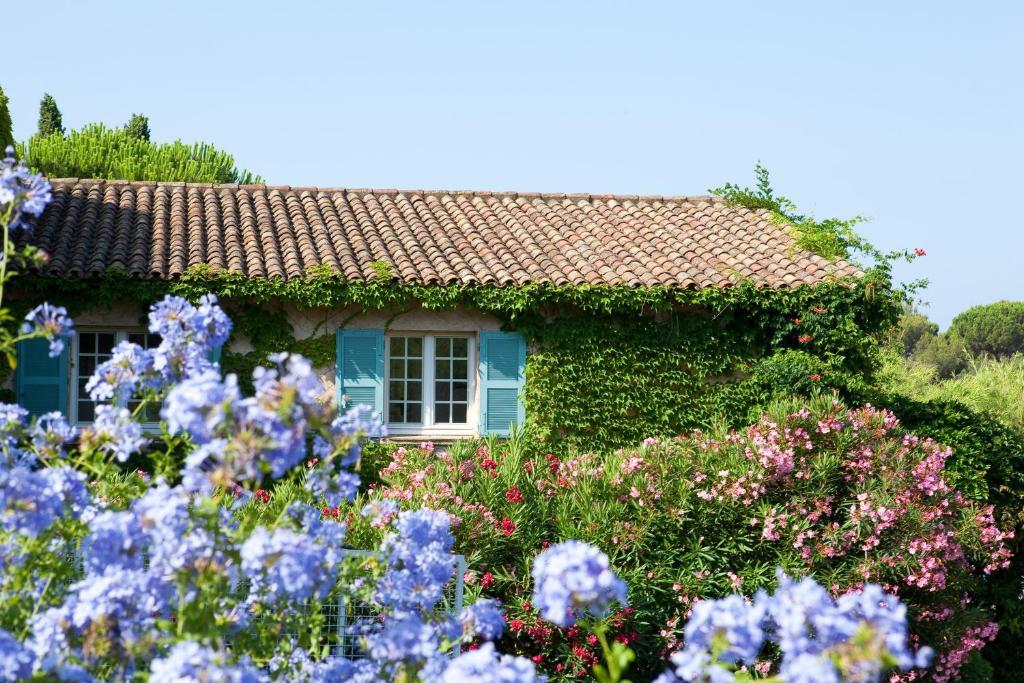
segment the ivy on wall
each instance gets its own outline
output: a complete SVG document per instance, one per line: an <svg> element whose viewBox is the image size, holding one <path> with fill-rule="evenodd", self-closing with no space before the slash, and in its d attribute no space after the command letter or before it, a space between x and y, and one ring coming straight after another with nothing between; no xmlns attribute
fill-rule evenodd
<svg viewBox="0 0 1024 683"><path fill-rule="evenodd" d="M282 306L288 303L305 310L404 310L415 304L436 311L463 306L503 319L507 327L524 333L530 342L526 389L527 413L540 434L589 445L627 443L648 435L674 433L721 418L742 423L767 390L755 380L764 374L762 367L776 352L793 348L815 362L823 386L831 384L834 376L871 373L875 361L876 333L885 330L899 315L901 294L892 289L886 269L870 270L864 277L785 289L761 288L742 282L728 289L642 288L532 284L520 288L471 285L424 286L398 283L382 265L372 280L356 283L327 268L311 268L304 278L286 281L247 278L237 273L216 273L198 266L174 281L141 281L117 272L89 280L24 275L17 282L19 297L29 303L44 299L68 307L71 314L120 302L138 302L140 309L170 292L193 299L212 291L224 301L235 323L235 334L250 341L251 352L223 352L221 364L244 381L269 352L287 350L302 353L321 366L334 362L334 329L307 339L297 339Z"/></svg>

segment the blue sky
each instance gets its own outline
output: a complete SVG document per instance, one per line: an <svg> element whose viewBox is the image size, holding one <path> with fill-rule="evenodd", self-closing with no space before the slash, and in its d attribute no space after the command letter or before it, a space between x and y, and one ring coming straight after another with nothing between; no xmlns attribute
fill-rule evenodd
<svg viewBox="0 0 1024 683"><path fill-rule="evenodd" d="M32 134L44 90L54 95L70 128L95 120L120 125L135 111L149 115L154 139L207 140L235 154L239 163L277 184L334 186L683 194L700 194L727 181L750 183L756 160L770 168L776 189L816 216L870 216L862 231L881 248L924 247L929 256L897 271L903 279L928 278L927 312L944 327L959 310L1004 298L1024 299L1024 212L1019 209L1024 151L1024 4L1011 2L665 2L201 2L147 3L135 1L85 6L80 1L48 3L45 18L27 2L4 7L7 58L0 82L11 100L17 138Z"/></svg>

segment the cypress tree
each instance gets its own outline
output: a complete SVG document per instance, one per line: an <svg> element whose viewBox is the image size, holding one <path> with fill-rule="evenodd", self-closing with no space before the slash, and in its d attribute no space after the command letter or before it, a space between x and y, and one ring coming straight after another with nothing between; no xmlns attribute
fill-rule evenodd
<svg viewBox="0 0 1024 683"><path fill-rule="evenodd" d="M8 98L3 91L2 87L0 87L0 155L3 155L7 147L15 144L13 133L13 125L11 116L9 111Z"/></svg>
<svg viewBox="0 0 1024 683"><path fill-rule="evenodd" d="M125 127L126 134L130 137L147 141L150 141L150 130L147 116L133 113L130 120Z"/></svg>
<svg viewBox="0 0 1024 683"><path fill-rule="evenodd" d="M59 133L63 135L65 131L62 122L62 115L54 99L50 94L46 93L43 98L40 104L40 110L37 134L41 137L45 137L55 133Z"/></svg>

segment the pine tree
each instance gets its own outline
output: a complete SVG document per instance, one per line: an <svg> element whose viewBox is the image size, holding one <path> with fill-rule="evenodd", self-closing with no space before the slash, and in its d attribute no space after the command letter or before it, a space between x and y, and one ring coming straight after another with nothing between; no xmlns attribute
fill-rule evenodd
<svg viewBox="0 0 1024 683"><path fill-rule="evenodd" d="M150 130L147 116L133 113L130 120L125 127L125 132L130 137L150 141Z"/></svg>
<svg viewBox="0 0 1024 683"><path fill-rule="evenodd" d="M15 144L13 133L13 124L8 105L9 99L4 93L2 87L0 87L0 155L3 155L7 147Z"/></svg>
<svg viewBox="0 0 1024 683"><path fill-rule="evenodd" d="M37 134L41 137L45 137L55 133L59 133L63 135L65 131L62 122L62 115L53 97L46 92L40 104L40 110Z"/></svg>

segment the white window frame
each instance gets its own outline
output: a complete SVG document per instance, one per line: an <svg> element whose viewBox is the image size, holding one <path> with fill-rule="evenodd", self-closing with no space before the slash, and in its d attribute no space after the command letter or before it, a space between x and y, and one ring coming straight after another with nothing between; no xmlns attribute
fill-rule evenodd
<svg viewBox="0 0 1024 683"><path fill-rule="evenodd" d="M93 423L89 421L80 421L78 415L78 405L80 396L79 387L78 365L81 333L101 334L103 333L114 334L114 347L123 341L127 341L129 335L138 334L151 334L144 328L125 328L87 327L77 329L76 334L71 337L68 360L69 364L68 374L69 384L68 398L69 404L67 414L71 423L77 426L86 426ZM145 432L157 432L161 429L159 422L142 422L141 424Z"/></svg>
<svg viewBox="0 0 1024 683"><path fill-rule="evenodd" d="M383 416L386 420L390 412L390 382L391 338L396 337L418 337L423 339L423 373L421 397L422 405L420 423L395 423L387 421L388 435L395 436L455 437L476 436L478 432L479 412L477 350L477 335L471 332L443 331L393 330L385 333L384 369ZM459 337L467 339L468 358L467 365L467 415L465 424L434 423L435 371L436 337Z"/></svg>

